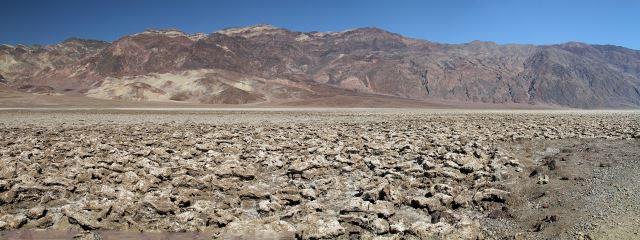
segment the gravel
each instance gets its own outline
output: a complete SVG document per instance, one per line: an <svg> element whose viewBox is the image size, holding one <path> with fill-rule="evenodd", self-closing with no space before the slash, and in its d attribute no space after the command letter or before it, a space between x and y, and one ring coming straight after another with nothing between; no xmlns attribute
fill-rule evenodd
<svg viewBox="0 0 640 240"><path fill-rule="evenodd" d="M540 163L525 159L515 150L505 145L539 141L595 139L637 142L640 130L640 114L632 111L574 112L447 111L400 110L246 111L182 111L178 112L103 110L37 111L12 110L0 112L0 226L4 230L27 229L68 230L97 232L111 230L125 231L206 232L215 238L260 237L315 239L360 237L364 238L385 237L392 239L458 238L475 239L491 236L485 225L486 218L508 218L513 191L511 183ZM540 175L540 186L554 185L554 176ZM558 150L550 149L547 154L559 154Z"/></svg>

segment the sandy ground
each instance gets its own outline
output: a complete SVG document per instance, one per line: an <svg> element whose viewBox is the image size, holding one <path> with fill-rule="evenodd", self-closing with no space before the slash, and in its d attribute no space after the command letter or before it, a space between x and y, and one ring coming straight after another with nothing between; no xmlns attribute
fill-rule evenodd
<svg viewBox="0 0 640 240"><path fill-rule="evenodd" d="M485 223L496 237L520 232L518 236L529 239L640 239L640 185L634 184L640 180L638 173L640 166L640 143L636 141L589 139L584 140L569 139L565 140L537 141L510 144L506 147L519 154L518 158L527 160L528 170L508 183L514 197L510 200L509 209L504 212L509 218L492 217L487 218ZM548 184L538 184L540 176L549 176Z"/></svg>
<svg viewBox="0 0 640 240"><path fill-rule="evenodd" d="M474 103L439 100L420 100L408 99L391 96L347 92L307 99L273 102L262 102L236 105L218 104L206 104L176 101L129 101L102 99L90 97L79 94L68 95L58 94L32 94L17 91L0 84L0 108L24 108L28 109L39 108L58 109L81 108L99 109L122 108L197 108L202 108L206 109L213 108L287 108L291 109L306 108L399 108L445 109L451 108L458 109L562 109L562 107L543 105Z"/></svg>
<svg viewBox="0 0 640 240"><path fill-rule="evenodd" d="M88 239L215 239L219 238L330 239L637 239L640 229L640 199L637 173L640 169L640 113L636 111L391 109L280 108L140 108L112 109L64 108L52 109L0 109L0 160L4 167L0 173L0 229L0 239L69 239L74 237ZM64 196L64 202L55 199Z"/></svg>

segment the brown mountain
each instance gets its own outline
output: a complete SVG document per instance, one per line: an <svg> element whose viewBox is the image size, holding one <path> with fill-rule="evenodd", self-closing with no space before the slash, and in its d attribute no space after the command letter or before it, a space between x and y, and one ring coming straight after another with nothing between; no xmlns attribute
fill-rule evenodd
<svg viewBox="0 0 640 240"><path fill-rule="evenodd" d="M0 46L0 81L20 91L78 94L107 99L169 101L240 104L265 102L269 103L302 101L332 95L384 96L422 100L448 100L465 102L546 104L584 108L615 107L640 107L640 51L607 45L591 45L573 42L556 45L499 45L494 43L477 41L465 44L443 44L408 38L376 28L363 28L338 32L297 32L265 25L251 27L226 29L210 34L188 34L175 30L150 30L121 38L111 43L93 40L71 39L51 46Z"/></svg>

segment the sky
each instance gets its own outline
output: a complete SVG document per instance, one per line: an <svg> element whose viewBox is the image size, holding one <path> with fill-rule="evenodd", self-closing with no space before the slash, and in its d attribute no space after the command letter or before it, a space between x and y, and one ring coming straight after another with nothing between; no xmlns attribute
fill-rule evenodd
<svg viewBox="0 0 640 240"><path fill-rule="evenodd" d="M640 50L640 1L632 0L527 0L444 0L440 1L416 0L357 1L343 0L261 0L228 0L224 1L206 0L185 0L181 1L153 0L148 1L136 0L0 0L0 43L11 44L54 44L71 37L75 37L113 41L125 35L143 31L149 28L176 28L188 33L201 32L210 33L224 28L262 24L268 24L297 31L339 31L361 27L376 27L407 36L442 43L463 43L475 40L490 41L500 43L551 44L575 41L597 44L612 44Z"/></svg>

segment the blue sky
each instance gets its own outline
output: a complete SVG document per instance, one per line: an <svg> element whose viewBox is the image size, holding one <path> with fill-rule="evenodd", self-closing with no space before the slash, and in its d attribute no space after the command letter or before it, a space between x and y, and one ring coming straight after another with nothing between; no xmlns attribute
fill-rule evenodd
<svg viewBox="0 0 640 240"><path fill-rule="evenodd" d="M640 1L626 0L597 1L593 0L519 0L470 0L428 1L408 0L366 1L330 0L316 1L308 0L290 1L264 0L198 1L174 1L158 0L152 1L124 0L2 0L0 12L0 43L49 44L59 42L70 37L78 37L112 41L124 35L142 31L148 28L177 28L187 32L211 32L227 27L244 26L264 23L299 31L335 31L366 26L377 27L411 37L446 43L461 43L476 40L493 41L499 43L521 43L546 44L576 41L599 44L611 44L640 49Z"/></svg>

